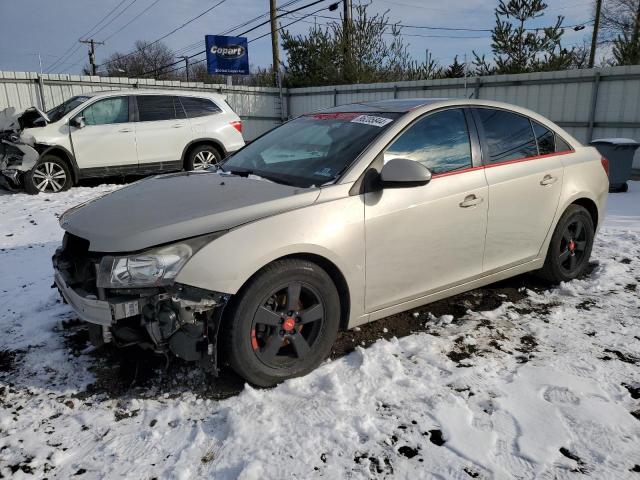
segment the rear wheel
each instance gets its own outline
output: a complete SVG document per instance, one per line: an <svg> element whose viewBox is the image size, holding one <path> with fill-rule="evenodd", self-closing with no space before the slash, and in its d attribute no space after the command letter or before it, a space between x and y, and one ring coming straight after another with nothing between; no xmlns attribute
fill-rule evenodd
<svg viewBox="0 0 640 480"><path fill-rule="evenodd" d="M216 148L210 145L201 145L196 147L190 152L185 165L185 170L203 170L212 166L218 165L222 161L222 156Z"/></svg>
<svg viewBox="0 0 640 480"><path fill-rule="evenodd" d="M329 354L336 337L339 324L340 306L337 290L328 274L316 264L307 261L291 259L274 262L255 276L239 295L229 319L228 330L227 356L233 369L242 377L257 386L270 386L289 378L306 374L318 366Z"/></svg>
<svg viewBox="0 0 640 480"><path fill-rule="evenodd" d="M593 244L595 230L591 216L584 207L577 205L570 205L562 216L555 229L549 246L544 266L541 272L542 276L553 282L569 281L582 275L586 272Z"/></svg>
<svg viewBox="0 0 640 480"><path fill-rule="evenodd" d="M57 156L51 155L43 155L32 169L24 174L23 181L26 192L30 194L47 193L58 193L69 189L73 183L70 170L66 162Z"/></svg>

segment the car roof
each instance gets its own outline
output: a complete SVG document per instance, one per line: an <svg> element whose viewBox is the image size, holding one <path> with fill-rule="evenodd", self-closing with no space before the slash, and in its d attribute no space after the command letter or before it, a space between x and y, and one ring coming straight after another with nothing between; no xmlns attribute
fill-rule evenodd
<svg viewBox="0 0 640 480"><path fill-rule="evenodd" d="M452 100L448 98L408 98L406 99L399 99L381 100L360 102L341 105L321 110L324 112L379 112L384 111L391 112L404 113L415 109L419 107L425 106L436 103Z"/></svg>

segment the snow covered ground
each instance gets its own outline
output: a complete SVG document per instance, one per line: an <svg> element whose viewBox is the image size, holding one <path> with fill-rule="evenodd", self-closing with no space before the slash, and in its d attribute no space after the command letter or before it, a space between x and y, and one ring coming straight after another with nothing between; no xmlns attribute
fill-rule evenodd
<svg viewBox="0 0 640 480"><path fill-rule="evenodd" d="M240 394L223 400L207 394L202 374L185 368L152 371L150 382L121 389L109 387L110 354L88 349L83 328L51 287L50 258L62 235L55 218L68 207L119 187L76 188L61 195L0 194L0 296L3 306L0 316L0 477L33 478L188 478L201 477L221 479L306 478L575 478L583 474L598 479L640 478L640 182L632 182L630 193L610 195L606 225L599 235L592 259L597 262L589 277L553 288L531 288L505 300L493 311L469 311L462 318L449 315L433 316L428 306L407 315L424 330L398 339L383 339L325 364L307 377L289 381L269 391L246 387Z"/></svg>

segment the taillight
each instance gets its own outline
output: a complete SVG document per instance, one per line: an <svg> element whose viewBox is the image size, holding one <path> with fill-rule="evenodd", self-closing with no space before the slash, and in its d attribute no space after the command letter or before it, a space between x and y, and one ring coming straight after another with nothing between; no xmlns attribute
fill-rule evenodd
<svg viewBox="0 0 640 480"><path fill-rule="evenodd" d="M607 175L608 178L609 176L609 161L606 157L602 156L601 158L601 162L602 166L605 171Z"/></svg>
<svg viewBox="0 0 640 480"><path fill-rule="evenodd" d="M234 121L229 123L232 125L239 133L242 133L242 121Z"/></svg>

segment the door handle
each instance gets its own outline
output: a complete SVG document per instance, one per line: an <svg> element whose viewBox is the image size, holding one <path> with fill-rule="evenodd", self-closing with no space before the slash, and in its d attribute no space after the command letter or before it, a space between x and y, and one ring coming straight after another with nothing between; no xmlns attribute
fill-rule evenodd
<svg viewBox="0 0 640 480"><path fill-rule="evenodd" d="M174 128L181 128L185 125L181 124L175 124L170 127Z"/></svg>
<svg viewBox="0 0 640 480"><path fill-rule="evenodd" d="M119 130L118 131L118 132L123 133L127 133L132 132L132 129L130 128L123 128Z"/></svg>
<svg viewBox="0 0 640 480"><path fill-rule="evenodd" d="M540 185L545 186L551 185L557 181L557 178L549 174L548 174L543 177L544 178L540 181Z"/></svg>
<svg viewBox="0 0 640 480"><path fill-rule="evenodd" d="M474 194L472 194L465 197L464 201L459 204L459 206L463 208L467 208L475 206L483 202L483 198L479 197L478 197Z"/></svg>

